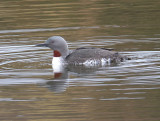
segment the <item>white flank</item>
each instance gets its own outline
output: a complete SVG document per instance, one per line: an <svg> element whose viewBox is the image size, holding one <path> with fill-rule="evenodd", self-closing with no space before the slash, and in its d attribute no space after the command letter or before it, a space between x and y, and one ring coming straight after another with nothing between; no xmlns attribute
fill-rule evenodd
<svg viewBox="0 0 160 121"><path fill-rule="evenodd" d="M111 59L110 58L106 59L107 58L102 58L101 60L101 64L102 66L109 65L110 65L111 61Z"/></svg>
<svg viewBox="0 0 160 121"><path fill-rule="evenodd" d="M97 59L92 59L86 60L83 64L83 65L87 66L91 66L102 65L100 66L110 65L111 59L110 58L106 59L107 58L103 58L99 60Z"/></svg>

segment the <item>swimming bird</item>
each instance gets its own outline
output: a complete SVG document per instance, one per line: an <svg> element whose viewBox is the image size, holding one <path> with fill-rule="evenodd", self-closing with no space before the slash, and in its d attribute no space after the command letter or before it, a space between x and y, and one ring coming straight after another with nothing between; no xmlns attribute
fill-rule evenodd
<svg viewBox="0 0 160 121"><path fill-rule="evenodd" d="M99 48L91 47L84 47L78 48L74 50L71 52L69 51L67 43L65 39L60 36L53 36L49 38L48 39L45 43L36 45L37 46L43 46L48 47L53 50L53 56L52 65L54 65L59 66L64 64L75 65L105 65L113 63L117 63L130 59L127 57L122 55L117 52L112 50L112 49Z"/></svg>

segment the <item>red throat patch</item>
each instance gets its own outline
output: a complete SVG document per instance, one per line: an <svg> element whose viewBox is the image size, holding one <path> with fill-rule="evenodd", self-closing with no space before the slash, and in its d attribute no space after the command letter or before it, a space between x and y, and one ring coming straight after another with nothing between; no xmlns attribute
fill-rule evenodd
<svg viewBox="0 0 160 121"><path fill-rule="evenodd" d="M53 56L56 57L60 57L61 55L61 53L59 51L55 50L53 52Z"/></svg>

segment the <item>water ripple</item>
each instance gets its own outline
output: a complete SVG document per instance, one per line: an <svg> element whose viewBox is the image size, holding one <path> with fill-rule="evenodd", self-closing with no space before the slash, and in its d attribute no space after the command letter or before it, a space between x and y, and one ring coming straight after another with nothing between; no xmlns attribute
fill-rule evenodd
<svg viewBox="0 0 160 121"><path fill-rule="evenodd" d="M93 28L91 29L98 28L100 27L96 26L90 26L88 27L66 27L52 28L47 28L33 29L24 29L10 30L0 30L0 34L4 34L15 33L20 33L35 32L39 32L50 31L65 30L69 30L82 29Z"/></svg>

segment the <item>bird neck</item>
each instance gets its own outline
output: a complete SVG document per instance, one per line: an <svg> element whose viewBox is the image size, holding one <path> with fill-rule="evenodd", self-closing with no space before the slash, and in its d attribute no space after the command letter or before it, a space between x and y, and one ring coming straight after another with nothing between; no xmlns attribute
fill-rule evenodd
<svg viewBox="0 0 160 121"><path fill-rule="evenodd" d="M52 67L55 73L59 73L63 70L64 62L64 58L63 60L62 56L58 57L53 57L52 62Z"/></svg>

